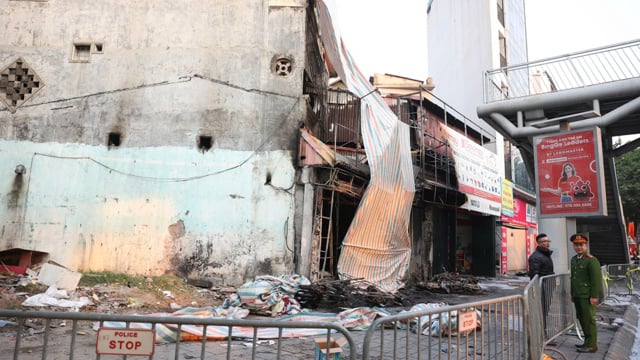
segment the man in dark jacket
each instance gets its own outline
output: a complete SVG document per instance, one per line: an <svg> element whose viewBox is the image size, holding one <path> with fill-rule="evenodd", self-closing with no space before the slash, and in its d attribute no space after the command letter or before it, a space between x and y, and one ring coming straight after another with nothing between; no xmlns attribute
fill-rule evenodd
<svg viewBox="0 0 640 360"><path fill-rule="evenodd" d="M553 252L550 248L550 239L546 234L542 233L536 237L537 248L530 256L528 260L529 268L528 274L531 280L537 275L541 277L554 274L554 268L551 256ZM545 331L545 340L549 334L546 334L547 317L549 316L549 309L551 301L551 296L554 290L554 285L552 281L545 281L541 283L542 290L541 292L542 300L542 312L543 328Z"/></svg>
<svg viewBox="0 0 640 360"><path fill-rule="evenodd" d="M536 274L540 277L554 274L554 268L551 256L553 252L550 248L550 240L546 234L542 233L536 237L537 248L530 256L528 260L529 266L528 274L531 280Z"/></svg>
<svg viewBox="0 0 640 360"><path fill-rule="evenodd" d="M597 328L595 318L596 305L598 305L602 280L602 274L599 261L593 255L589 254L587 245L588 239L585 235L577 233L571 236L570 240L573 244L574 250L577 254L571 258L571 295L575 308L577 317L584 333L584 344L576 345L578 348L577 352L586 352L591 353L597 351Z"/></svg>

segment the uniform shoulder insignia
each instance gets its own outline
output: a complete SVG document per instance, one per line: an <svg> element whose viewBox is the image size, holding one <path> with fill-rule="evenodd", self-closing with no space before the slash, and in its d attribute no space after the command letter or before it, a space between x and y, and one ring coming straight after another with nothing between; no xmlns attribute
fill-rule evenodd
<svg viewBox="0 0 640 360"><path fill-rule="evenodd" d="M586 257L590 258L594 258L594 256L590 254L586 254Z"/></svg>

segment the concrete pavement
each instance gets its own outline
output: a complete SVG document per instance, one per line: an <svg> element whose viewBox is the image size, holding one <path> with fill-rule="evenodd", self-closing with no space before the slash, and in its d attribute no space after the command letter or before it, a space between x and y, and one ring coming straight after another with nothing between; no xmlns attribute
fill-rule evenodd
<svg viewBox="0 0 640 360"><path fill-rule="evenodd" d="M637 335L638 314L637 305L609 305L606 303L598 306L596 313L598 328L598 351L594 353L579 353L574 345L582 343L574 330L569 331L555 339L556 346L547 346L544 353L555 359L582 360L628 360L630 356L635 339Z"/></svg>

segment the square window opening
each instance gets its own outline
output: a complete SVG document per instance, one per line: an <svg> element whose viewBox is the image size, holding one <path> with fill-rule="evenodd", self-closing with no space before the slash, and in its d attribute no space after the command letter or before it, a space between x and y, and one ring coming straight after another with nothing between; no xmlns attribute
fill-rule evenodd
<svg viewBox="0 0 640 360"><path fill-rule="evenodd" d="M75 43L73 49L73 51L72 60L78 62L89 62L90 58L91 44L87 43Z"/></svg>
<svg viewBox="0 0 640 360"><path fill-rule="evenodd" d="M95 43L94 45L94 49L93 53L100 54L104 53L103 52L103 44L101 43Z"/></svg>

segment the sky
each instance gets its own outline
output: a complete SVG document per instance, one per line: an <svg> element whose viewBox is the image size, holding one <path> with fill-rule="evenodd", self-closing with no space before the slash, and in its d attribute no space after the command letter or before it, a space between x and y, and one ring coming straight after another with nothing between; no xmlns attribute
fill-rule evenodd
<svg viewBox="0 0 640 360"><path fill-rule="evenodd" d="M427 36L426 13L428 0L399 0L392 2L385 0L326 0L349 51L365 76L369 76L375 73L389 73L422 80L429 76L426 69L427 53ZM636 39L640 39L640 22L637 17L640 12L640 0L525 0L529 57L531 61ZM452 0L434 0L434 7L440 1L454 1Z"/></svg>

